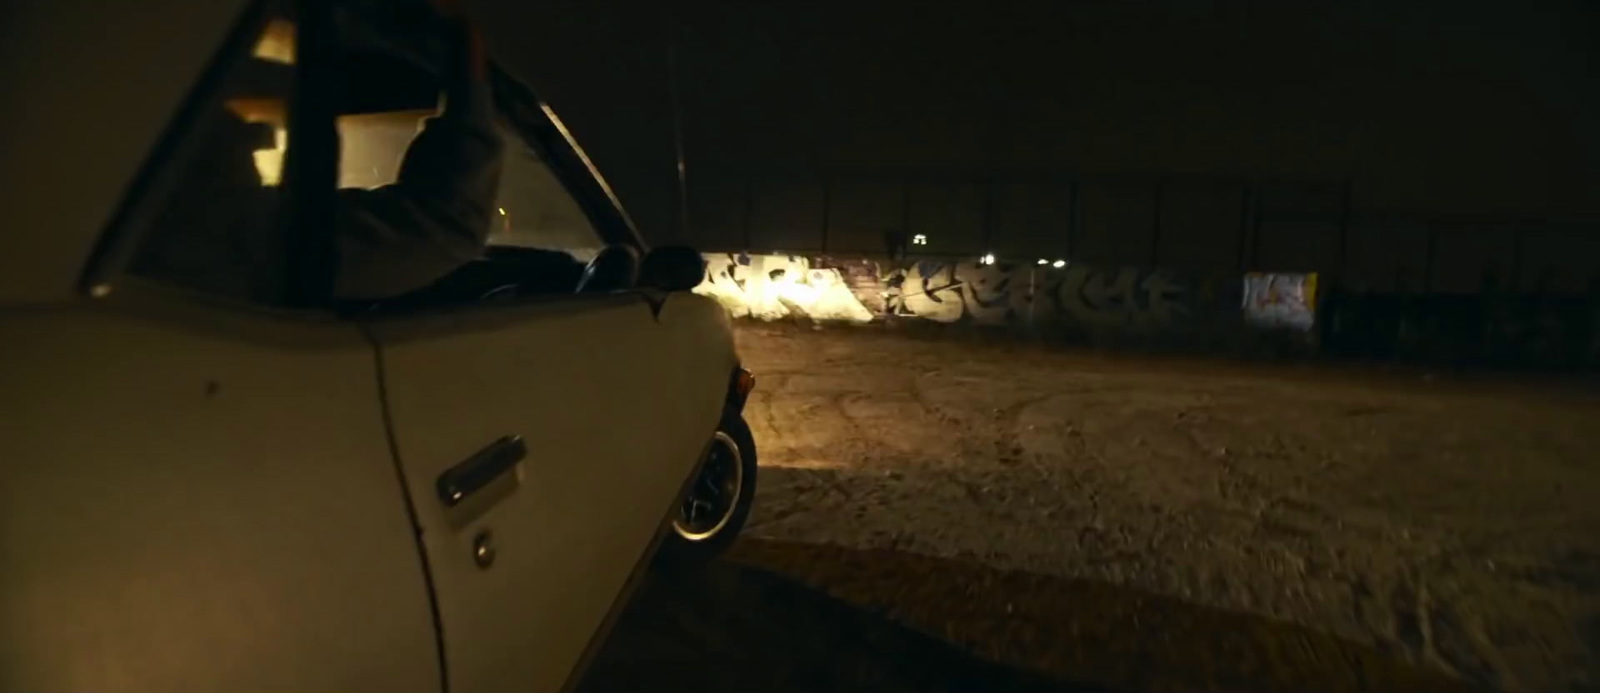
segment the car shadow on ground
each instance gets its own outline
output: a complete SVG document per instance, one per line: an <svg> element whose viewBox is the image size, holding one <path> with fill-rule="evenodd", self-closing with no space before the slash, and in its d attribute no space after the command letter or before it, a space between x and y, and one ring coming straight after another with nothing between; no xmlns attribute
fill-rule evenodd
<svg viewBox="0 0 1600 693"><path fill-rule="evenodd" d="M584 692L637 690L754 691L872 690L877 691L1481 691L1446 675L1333 636L1254 615L1230 612L1101 583L993 569L980 563L942 559L888 550L869 550L747 539L729 557L692 576L655 575L641 587L577 690Z"/></svg>
<svg viewBox="0 0 1600 693"><path fill-rule="evenodd" d="M635 595L578 687L580 693L620 691L694 691L701 693L760 691L1082 691L1103 689L1064 685L1050 678L986 662L958 648L762 568L730 561L719 561L692 575L652 575Z"/></svg>

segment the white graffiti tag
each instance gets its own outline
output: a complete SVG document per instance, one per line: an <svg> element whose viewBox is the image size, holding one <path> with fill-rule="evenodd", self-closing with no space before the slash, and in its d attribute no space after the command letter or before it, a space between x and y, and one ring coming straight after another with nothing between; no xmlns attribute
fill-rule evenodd
<svg viewBox="0 0 1600 693"><path fill-rule="evenodd" d="M1003 324L1025 313L1027 300L1026 291L1012 290L1017 274L1011 266L995 266L972 263L949 264L932 262L919 262L908 269L891 272L889 303L895 314L915 317L947 323L965 320L988 324Z"/></svg>
<svg viewBox="0 0 1600 693"><path fill-rule="evenodd" d="M870 322L875 316L855 297L836 269L812 269L807 258L794 256L726 254L707 256L707 275L694 292L717 299L734 317L748 317L767 321L796 317L827 321Z"/></svg>
<svg viewBox="0 0 1600 693"><path fill-rule="evenodd" d="M718 299L734 316L773 320L790 317L867 322L882 315L913 317L942 323L969 322L1000 325L1057 323L1149 329L1173 325L1193 317L1189 287L1164 272L1134 268L1104 270L1075 264L1064 268L923 261L899 268L884 268L868 260L839 261L822 258L817 267L807 258L792 255L708 255L706 280L695 291Z"/></svg>

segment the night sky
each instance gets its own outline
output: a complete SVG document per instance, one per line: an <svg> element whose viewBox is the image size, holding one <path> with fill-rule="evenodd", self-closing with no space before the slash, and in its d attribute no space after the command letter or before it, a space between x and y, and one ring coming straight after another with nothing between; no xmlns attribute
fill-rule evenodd
<svg viewBox="0 0 1600 693"><path fill-rule="evenodd" d="M1216 2L1205 0L1108 0L1050 3L680 3L668 19L617 3L536 3L484 7L495 50L566 117L652 239L677 239L666 38L675 26L691 193L699 219L690 240L715 237L720 195L769 179L1017 178L1033 175L1266 181L1314 186L1349 180L1356 213L1388 217L1476 221L1592 219L1600 215L1600 106L1596 102L1596 6L1567 2L1477 3L1443 2Z"/></svg>

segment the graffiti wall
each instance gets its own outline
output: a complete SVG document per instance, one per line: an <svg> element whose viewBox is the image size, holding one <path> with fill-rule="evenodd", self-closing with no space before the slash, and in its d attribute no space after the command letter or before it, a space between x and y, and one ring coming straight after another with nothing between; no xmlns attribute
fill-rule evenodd
<svg viewBox="0 0 1600 693"><path fill-rule="evenodd" d="M1183 279L1164 271L1130 267L1107 269L1075 264L1062 266L922 260L893 265L870 260L777 255L715 254L707 256L707 275L696 292L715 298L735 316L767 320L794 318L861 323L888 318L916 318L941 323L1042 326L1054 324L1139 331L1157 331L1173 329L1222 312L1238 313L1237 297L1231 301L1212 284Z"/></svg>
<svg viewBox="0 0 1600 693"><path fill-rule="evenodd" d="M736 254L707 254L706 276L694 291L717 299L734 316L768 321L794 319L865 324L883 320L912 319L935 323L1007 326L1096 334L1104 332L1180 336L1182 345L1256 343L1259 338L1289 338L1293 343L1361 357L1395 357L1511 365L1593 369L1600 365L1600 302L1593 297L1350 295L1320 285L1316 273L1252 273L1229 279L1206 281L1143 268L1111 268L924 260L893 264L859 258Z"/></svg>
<svg viewBox="0 0 1600 693"><path fill-rule="evenodd" d="M1076 265L1055 268L1050 266L935 262L923 261L884 272L885 314L921 318L945 323L968 321L984 324L1031 324L1058 322L1140 328L1153 328L1181 322L1192 312L1190 286L1163 272L1131 268L1105 269Z"/></svg>
<svg viewBox="0 0 1600 693"><path fill-rule="evenodd" d="M812 265L809 258L798 256L731 254L707 255L706 277L695 292L714 298L735 317L746 317L768 321L789 318L806 318L821 321L871 322L875 316L852 291L838 269Z"/></svg>
<svg viewBox="0 0 1600 693"><path fill-rule="evenodd" d="M1296 274L1251 273L1244 276L1242 309L1246 322L1256 326L1266 328L1283 328L1309 332L1315 325L1315 316L1317 277L1316 273Z"/></svg>

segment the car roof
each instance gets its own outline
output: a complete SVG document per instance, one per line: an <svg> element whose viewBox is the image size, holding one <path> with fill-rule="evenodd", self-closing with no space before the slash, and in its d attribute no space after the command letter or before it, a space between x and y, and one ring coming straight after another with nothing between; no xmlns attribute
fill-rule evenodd
<svg viewBox="0 0 1600 693"><path fill-rule="evenodd" d="M248 4L246 0L145 0L107 3L100 0L45 0L10 3L0 16L0 100L6 108L0 139L0 305L64 299L74 292L83 264L169 122Z"/></svg>

